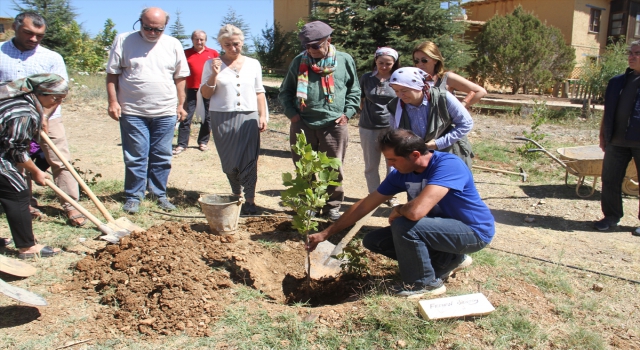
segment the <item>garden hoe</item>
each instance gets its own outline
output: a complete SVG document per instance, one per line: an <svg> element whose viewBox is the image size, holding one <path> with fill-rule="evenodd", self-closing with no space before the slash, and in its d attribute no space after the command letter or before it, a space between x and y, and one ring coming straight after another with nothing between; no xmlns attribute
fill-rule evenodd
<svg viewBox="0 0 640 350"><path fill-rule="evenodd" d="M13 286L0 279L0 293L19 301L25 303L32 305L39 306L46 306L47 304L46 300L40 296L36 294L21 288Z"/></svg>
<svg viewBox="0 0 640 350"><path fill-rule="evenodd" d="M79 211L87 218L93 223L97 226L100 231L106 235L100 237L100 238L114 244L119 242L120 238L128 235L132 232L122 228L115 230L102 222L88 211L81 206L68 195L59 188L49 179L45 179L46 185L53 189L58 195L68 202L75 208Z"/></svg>
<svg viewBox="0 0 640 350"><path fill-rule="evenodd" d="M370 212L355 223L355 224L338 244L334 245L328 241L324 241L318 244L315 250L310 253L310 263L311 267L310 272L310 279L323 280L335 278L341 270L341 264L346 262L332 257L341 253L343 249L353 238L359 231L370 216L376 211L377 207Z"/></svg>
<svg viewBox="0 0 640 350"><path fill-rule="evenodd" d="M8 274L19 277L28 277L33 275L37 272L36 268L28 264L15 259L0 255L0 272Z"/></svg>
<svg viewBox="0 0 640 350"><path fill-rule="evenodd" d="M128 231L129 233L136 232L144 232L145 230L132 222L127 218L123 217L116 219L113 218L106 208L87 185L79 175L73 166L63 157L62 157L60 152L43 130L40 135L43 140L45 141L75 178L78 183L100 211L107 221L106 225L116 232L124 230Z"/></svg>

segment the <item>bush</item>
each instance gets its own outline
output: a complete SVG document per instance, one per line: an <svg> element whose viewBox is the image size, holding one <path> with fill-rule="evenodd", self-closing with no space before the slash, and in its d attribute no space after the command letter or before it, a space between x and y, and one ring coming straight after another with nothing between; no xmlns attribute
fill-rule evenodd
<svg viewBox="0 0 640 350"><path fill-rule="evenodd" d="M477 48L478 56L472 65L471 72L479 80L489 82L494 85L511 87L512 94L516 94L522 87L524 94L533 89L545 89L557 82L563 81L569 76L575 65L575 50L565 43L562 34L559 29L544 25L535 15L525 12L519 5L513 13L505 16L495 16L484 25L482 32L477 39Z"/></svg>
<svg viewBox="0 0 640 350"><path fill-rule="evenodd" d="M605 52L597 62L589 61L585 66L583 72L580 77L580 82L586 85L593 95L603 99L607 85L610 79L619 74L623 74L628 66L627 55L627 45L624 37L614 41L611 36Z"/></svg>

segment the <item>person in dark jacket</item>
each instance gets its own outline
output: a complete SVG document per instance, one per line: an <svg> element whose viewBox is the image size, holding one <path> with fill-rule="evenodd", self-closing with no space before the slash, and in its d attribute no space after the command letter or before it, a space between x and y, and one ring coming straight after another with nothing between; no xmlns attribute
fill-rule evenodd
<svg viewBox="0 0 640 350"><path fill-rule="evenodd" d="M594 228L601 231L606 231L615 227L623 216L623 210L621 192L622 184L629 162L634 158L638 174L640 171L640 41L633 41L630 46L628 58L629 67L624 74L616 76L609 81L605 95L605 107L600 129L599 138L600 147L604 152L602 175L602 184L601 207L605 217L593 223ZM640 236L640 227L632 234Z"/></svg>

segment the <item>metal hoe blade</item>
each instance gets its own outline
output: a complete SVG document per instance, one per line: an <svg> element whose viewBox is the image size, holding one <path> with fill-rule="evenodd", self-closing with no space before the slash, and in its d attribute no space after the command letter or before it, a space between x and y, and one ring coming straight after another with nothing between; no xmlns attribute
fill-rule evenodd
<svg viewBox="0 0 640 350"><path fill-rule="evenodd" d="M46 300L40 296L36 294L21 288L13 286L0 279L0 293L4 294L9 297L24 303L37 306L46 306L47 304Z"/></svg>

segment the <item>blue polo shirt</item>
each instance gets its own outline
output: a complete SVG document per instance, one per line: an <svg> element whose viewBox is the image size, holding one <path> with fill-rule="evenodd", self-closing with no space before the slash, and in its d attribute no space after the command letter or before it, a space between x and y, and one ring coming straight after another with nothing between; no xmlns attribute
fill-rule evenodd
<svg viewBox="0 0 640 350"><path fill-rule="evenodd" d="M448 188L448 192L437 204L447 217L460 221L468 226L486 243L490 243L495 233L495 221L489 209L480 197L475 186L471 171L459 157L452 154L434 151L431 159L426 169L420 174L413 173L403 174L394 169L379 186L377 191L385 196L392 195L405 191L407 192L409 200L415 199L427 185L436 185Z"/></svg>

